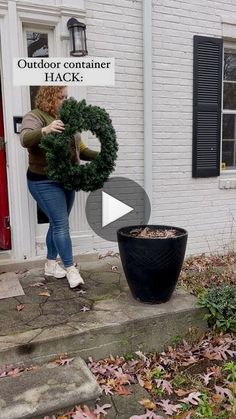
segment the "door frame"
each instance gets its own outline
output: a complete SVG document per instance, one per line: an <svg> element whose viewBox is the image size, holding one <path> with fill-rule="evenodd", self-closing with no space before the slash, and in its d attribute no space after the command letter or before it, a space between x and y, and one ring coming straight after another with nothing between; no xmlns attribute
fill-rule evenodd
<svg viewBox="0 0 236 419"><path fill-rule="evenodd" d="M38 249L45 247L41 244L44 242L44 238L47 232L48 228L48 223L38 224L37 219L37 205L35 201L30 194L28 194L29 204L30 218L30 222L32 234L32 240L35 244L34 249L34 256L38 256ZM41 26L37 23L33 24L32 22L30 23L26 23L22 25L23 46L24 50L24 56L27 57L27 45L26 32L29 31L48 34L48 38L49 56L54 56L55 52L54 50L55 38L55 28L44 23L43 22ZM30 91L29 87L25 87L25 105L28 112L31 108L30 97Z"/></svg>
<svg viewBox="0 0 236 419"><path fill-rule="evenodd" d="M3 108L2 91L1 87L2 83L1 76L0 74L0 109L1 113L0 118L0 123L2 124L1 131L2 137L0 137L0 141L1 141L0 145L1 159L3 166L1 169L1 190L3 194L1 198L2 203L1 206L2 217L1 224L1 228L0 235L1 233L1 238L0 242L2 246L1 250L5 251L7 250L11 250L11 232L10 225L9 202L8 186L7 173L7 161L6 157L5 134L4 125ZM5 225L7 217L9 219L7 222L7 226Z"/></svg>
<svg viewBox="0 0 236 419"><path fill-rule="evenodd" d="M7 182L9 205L9 212L11 227L12 248L6 257L10 254L12 259L18 260L27 259L30 255L29 228L27 221L28 217L27 191L25 183L25 174L22 170L25 164L25 155L19 143L19 135L14 132L13 116L21 116L22 106L21 89L17 87L13 86L12 79L12 58L16 55L15 50L20 56L19 49L19 44L18 23L16 11L16 4L11 2L7 4L5 9L0 5L0 70L2 85L3 121L5 134L7 170ZM9 25L14 29L9 37Z"/></svg>

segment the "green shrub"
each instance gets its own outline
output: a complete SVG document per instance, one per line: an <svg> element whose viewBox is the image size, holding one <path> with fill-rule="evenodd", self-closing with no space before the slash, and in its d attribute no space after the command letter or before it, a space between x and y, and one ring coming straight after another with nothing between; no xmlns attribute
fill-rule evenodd
<svg viewBox="0 0 236 419"><path fill-rule="evenodd" d="M206 316L208 323L214 330L226 332L227 331L236 331L236 287L232 285L225 285L216 287L215 286L210 288L199 295L199 302L200 306L207 308L209 312Z"/></svg>
<svg viewBox="0 0 236 419"><path fill-rule="evenodd" d="M227 379L228 381L232 381L234 384L236 381L236 362L232 361L229 361L224 364L223 370L227 372L228 372Z"/></svg>

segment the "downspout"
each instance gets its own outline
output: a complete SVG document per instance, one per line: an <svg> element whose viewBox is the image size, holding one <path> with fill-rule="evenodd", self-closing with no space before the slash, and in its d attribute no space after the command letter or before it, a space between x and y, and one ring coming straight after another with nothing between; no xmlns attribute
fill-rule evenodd
<svg viewBox="0 0 236 419"><path fill-rule="evenodd" d="M152 0L143 0L143 57L144 79L144 188L149 198L151 207L151 212L149 220L150 224L152 221L152 153ZM148 210L145 204L145 216ZM149 221L146 219L147 223Z"/></svg>

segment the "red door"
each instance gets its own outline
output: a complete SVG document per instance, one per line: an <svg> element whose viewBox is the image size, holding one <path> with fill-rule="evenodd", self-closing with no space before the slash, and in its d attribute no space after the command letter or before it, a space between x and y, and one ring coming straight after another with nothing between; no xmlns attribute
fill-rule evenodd
<svg viewBox="0 0 236 419"><path fill-rule="evenodd" d="M5 147L4 136L3 117L2 104L2 99L0 95L0 249L6 250L11 248L10 226L9 219L9 214L8 195L7 184L6 161Z"/></svg>

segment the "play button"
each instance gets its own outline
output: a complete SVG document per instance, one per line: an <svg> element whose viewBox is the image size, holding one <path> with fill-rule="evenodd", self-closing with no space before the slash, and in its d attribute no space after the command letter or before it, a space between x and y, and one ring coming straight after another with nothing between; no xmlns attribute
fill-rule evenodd
<svg viewBox="0 0 236 419"><path fill-rule="evenodd" d="M127 205L103 191L102 192L102 227L104 227L113 222L132 211L133 211L133 208Z"/></svg>
<svg viewBox="0 0 236 419"><path fill-rule="evenodd" d="M116 241L117 239L116 231L122 227L132 225L142 225L148 223L151 209L149 200L147 195L143 188L137 183L129 178L119 177L112 177L105 183L103 188L89 194L86 203L86 215L89 225L96 234L106 240L111 241Z"/></svg>

